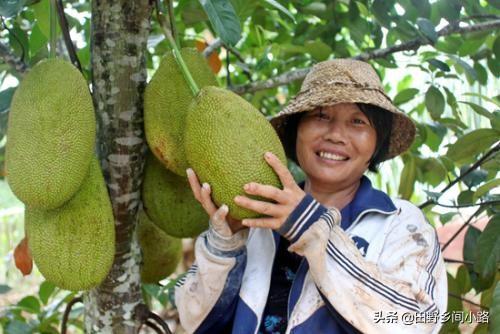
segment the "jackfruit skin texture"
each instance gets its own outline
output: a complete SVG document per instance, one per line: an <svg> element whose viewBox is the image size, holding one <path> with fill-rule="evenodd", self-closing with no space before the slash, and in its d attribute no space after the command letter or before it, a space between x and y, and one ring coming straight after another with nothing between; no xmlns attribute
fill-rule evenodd
<svg viewBox="0 0 500 334"><path fill-rule="evenodd" d="M73 198L62 206L53 210L41 210L27 207L25 214L25 225L31 251L36 265L45 278L60 288L74 291L90 289L100 284L106 277L113 263L115 251L115 233L113 213L106 186L97 159L93 157L88 175L84 181L81 188Z"/></svg>
<svg viewBox="0 0 500 334"><path fill-rule="evenodd" d="M188 182L186 178L179 176L165 168L152 154L148 154L146 161L142 189L142 196L144 209L151 220L161 229L168 234L180 238L195 237L203 231L208 229L208 222L209 218L200 203L195 199Z"/></svg>
<svg viewBox="0 0 500 334"><path fill-rule="evenodd" d="M156 283L172 274L175 270L183 255L182 248L182 240L168 235L151 221L144 211L139 212L139 220L137 228L137 234L142 253L143 263L141 267L141 279L143 283Z"/></svg>
<svg viewBox="0 0 500 334"><path fill-rule="evenodd" d="M269 151L273 153L286 165L286 159L283 147L274 129L264 116L254 107L244 99L234 93L227 90L215 87L204 87L200 92L190 107L187 118L185 138L186 152L189 163L198 176L201 182L206 182L210 184L212 191L212 198L218 207L225 203L229 208L229 215L236 219L253 218L262 216L254 212L236 205L233 200L236 195L243 195L253 198L259 199L244 192L243 187L246 183L253 182L271 185L282 189L281 183L277 175L264 159L265 152Z"/></svg>
<svg viewBox="0 0 500 334"><path fill-rule="evenodd" d="M184 176L187 166L183 141L183 137L187 110L194 96L185 79L171 51L170 52L163 57L159 66L145 90L144 103L144 119L146 140L151 150L160 161L170 170L179 175ZM204 57L193 48L183 48L180 53L199 88L210 85L216 86L217 82L215 77Z"/></svg>
<svg viewBox="0 0 500 334"><path fill-rule="evenodd" d="M6 160L7 180L13 192L26 206L42 209L54 209L66 202L77 192L87 174L95 146L96 122L92 100L87 83L81 74L71 63L58 59L40 61L30 70L18 87L13 97L8 125L8 140L6 146Z"/></svg>

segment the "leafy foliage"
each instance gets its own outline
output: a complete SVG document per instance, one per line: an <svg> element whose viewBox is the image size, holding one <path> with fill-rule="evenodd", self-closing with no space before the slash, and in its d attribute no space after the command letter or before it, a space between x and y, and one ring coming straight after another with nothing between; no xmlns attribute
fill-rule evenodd
<svg viewBox="0 0 500 334"><path fill-rule="evenodd" d="M370 61L377 71L394 102L414 119L418 130L414 144L402 157L384 165L382 173L372 177L376 184L389 193L421 203L427 218L436 226L450 222L457 213L463 213L461 206L476 208L473 220L486 215L489 221L484 231L472 228L467 231L464 258L468 264L459 268L456 276L449 275L450 292L461 296L473 289L478 293L482 291L481 304L493 311L500 307L498 276L494 274L499 268L498 222L499 200L498 186L500 122L500 104L494 84L500 74L500 36L497 30L439 36L444 28L457 24L476 25L500 14L499 1L419 0L289 0L179 0L174 2L176 24L182 46L192 46L201 41L212 43L214 37L220 37L233 51L216 53L226 66L216 66L220 81L225 81L229 87L267 80L296 69L306 68L324 59L356 56L360 54L417 40L431 44L417 50L388 54ZM4 1L0 7L6 29L0 31L0 42L30 66L48 55L48 1ZM90 1L64 1L73 39L78 41L78 56L88 78L90 73ZM290 81L281 86L244 94L245 98L268 116L277 113L300 88L300 81ZM4 175L2 164L8 109L19 73L5 63L0 64L0 178ZM147 65L151 74L157 66L159 59L169 49L158 22L153 21L148 46ZM28 312L43 313L45 303L32 295L18 307ZM2 323L24 331L22 314L13 309ZM456 298L450 298L448 310L463 310L462 303ZM298 180L304 177L300 170L292 164L291 168ZM163 292L150 291L152 296L164 299ZM499 326L497 315L493 320L490 330ZM456 327L446 325L443 331L456 332Z"/></svg>

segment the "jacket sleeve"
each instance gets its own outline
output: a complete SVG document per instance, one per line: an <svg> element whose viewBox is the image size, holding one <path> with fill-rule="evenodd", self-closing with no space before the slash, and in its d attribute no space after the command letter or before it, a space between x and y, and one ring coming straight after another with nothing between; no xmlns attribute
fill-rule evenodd
<svg viewBox="0 0 500 334"><path fill-rule="evenodd" d="M384 332L425 333L438 333L440 326L438 312L445 312L447 303L447 281L445 268L436 234L419 209L407 202L399 211L395 221L385 233L385 240L378 259L374 262L366 260L359 251L352 240L339 226L340 214L336 209L327 210L308 194L303 200L282 227L279 232L293 242L289 250L298 253L307 259L312 277L327 306L333 314L338 313L349 323L361 332L373 333ZM390 320L382 319L381 315L391 315ZM317 211L307 213L304 208ZM426 314L430 315L429 319L421 316ZM321 215L317 219L318 211Z"/></svg>
<svg viewBox="0 0 500 334"><path fill-rule="evenodd" d="M245 244L249 230L241 231L230 237L225 237L217 233L214 229L210 228L207 232L200 235L195 244L195 256L196 260L185 276L176 283L175 292L175 301L179 314L181 324L188 333L213 333L221 331L233 318L243 274L246 264L246 251Z"/></svg>

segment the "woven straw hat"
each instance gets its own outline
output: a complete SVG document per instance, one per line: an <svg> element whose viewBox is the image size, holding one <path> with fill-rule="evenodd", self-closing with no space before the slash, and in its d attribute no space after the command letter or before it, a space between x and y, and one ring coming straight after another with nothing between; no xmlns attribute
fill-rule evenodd
<svg viewBox="0 0 500 334"><path fill-rule="evenodd" d="M367 62L349 59L335 59L317 63L307 75L301 87L300 91L281 112L276 115L271 122L284 144L285 142L287 119L290 115L312 110L321 106L334 105L340 103L361 103L374 105L393 113L393 121L388 151L383 160L390 159L404 152L412 144L415 134L415 126L411 119L398 109L384 92L379 78L373 68Z"/></svg>

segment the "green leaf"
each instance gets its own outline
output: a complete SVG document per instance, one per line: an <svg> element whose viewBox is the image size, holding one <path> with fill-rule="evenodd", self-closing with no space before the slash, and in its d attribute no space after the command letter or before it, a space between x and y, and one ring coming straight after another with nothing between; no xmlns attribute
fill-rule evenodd
<svg viewBox="0 0 500 334"><path fill-rule="evenodd" d="M500 281L498 281L495 288L493 295L493 300L491 305L489 315L490 313L490 323L489 327L490 333L499 333L500 331Z"/></svg>
<svg viewBox="0 0 500 334"><path fill-rule="evenodd" d="M474 192L470 190L465 190L460 193L457 198L457 203L460 205L467 205L471 204L472 200L472 195L473 197Z"/></svg>
<svg viewBox="0 0 500 334"><path fill-rule="evenodd" d="M481 234L477 241L477 247L476 260L474 264L474 268L482 277L486 279L496 273L496 269L500 261L500 215L498 214L491 218L489 222Z"/></svg>
<svg viewBox="0 0 500 334"><path fill-rule="evenodd" d="M473 160L476 155L491 147L499 139L499 132L493 129L479 129L470 132L460 138L448 148L446 155L452 160L459 164L464 163L468 161Z"/></svg>
<svg viewBox="0 0 500 334"><path fill-rule="evenodd" d="M419 92L419 90L414 88L408 88L401 91L395 96L393 101L395 105L400 105L405 103L413 99Z"/></svg>
<svg viewBox="0 0 500 334"><path fill-rule="evenodd" d="M35 17L41 32L42 32L48 40L50 37L50 1L46 0L47 1L41 1L33 5L32 7L35 13ZM61 31L58 23L56 31L56 35L59 35Z"/></svg>
<svg viewBox="0 0 500 334"><path fill-rule="evenodd" d="M8 334L22 334L31 333L33 332L31 327L27 324L18 320L13 320L8 323L8 324L5 329L5 333Z"/></svg>
<svg viewBox="0 0 500 334"><path fill-rule="evenodd" d="M472 287L470 279L469 271L467 267L463 265L461 265L458 270L457 273L456 278L455 278L461 292L461 294L464 294L471 290Z"/></svg>
<svg viewBox="0 0 500 334"><path fill-rule="evenodd" d="M332 49L327 45L321 41L310 41L305 44L305 48L309 54L313 57L313 59L319 62L328 59L329 57L332 53Z"/></svg>
<svg viewBox="0 0 500 334"><path fill-rule="evenodd" d="M494 115L488 111L488 110L481 106L472 102L464 101L459 101L459 103L467 104L468 105L478 114L487 118L491 120L492 119L494 118Z"/></svg>
<svg viewBox="0 0 500 334"><path fill-rule="evenodd" d="M390 27L392 20L391 16L389 14L394 3L394 1L382 0L374 0L372 6L372 10L373 14L379 23L383 26L387 28L391 28Z"/></svg>
<svg viewBox="0 0 500 334"><path fill-rule="evenodd" d="M46 47L48 42L48 38L41 32L38 22L33 26L29 40L29 43L30 55L33 56L43 47Z"/></svg>
<svg viewBox="0 0 500 334"><path fill-rule="evenodd" d="M473 54L478 51L478 50L484 43L486 39L486 36L468 36L468 37L458 50L458 54L460 57L464 57Z"/></svg>
<svg viewBox="0 0 500 334"><path fill-rule="evenodd" d="M399 188L398 192L402 199L409 199L413 193L416 176L416 165L415 158L410 154L405 154L404 162L404 166L402 172L401 172Z"/></svg>
<svg viewBox="0 0 500 334"><path fill-rule="evenodd" d="M486 70L479 62L475 62L473 66L473 68L475 71L477 75L477 79L480 84L484 86L485 85L487 84L488 78L488 74Z"/></svg>
<svg viewBox="0 0 500 334"><path fill-rule="evenodd" d="M493 75L497 77L500 76L500 58L490 57L488 57L487 62L488 67Z"/></svg>
<svg viewBox="0 0 500 334"><path fill-rule="evenodd" d="M450 58L454 59L456 63L455 62L455 67L459 66L458 67L458 69L464 70L469 80L472 84L473 81L478 80L477 74L473 67L472 67L466 62L454 55L450 55Z"/></svg>
<svg viewBox="0 0 500 334"><path fill-rule="evenodd" d="M431 59L427 60L431 65L445 72L449 72L451 70L449 66L444 62L434 58L435 59Z"/></svg>
<svg viewBox="0 0 500 334"><path fill-rule="evenodd" d="M321 2L312 2L306 6L301 9L302 12L320 17L321 17L326 14L325 13L327 10L327 5Z"/></svg>
<svg viewBox="0 0 500 334"><path fill-rule="evenodd" d="M420 30L421 33L433 43L436 43L438 36L433 23L429 20L425 18L418 18L416 22Z"/></svg>
<svg viewBox="0 0 500 334"><path fill-rule="evenodd" d="M11 291L11 287L8 287L10 286L4 284L0 284L0 294L4 294L10 291Z"/></svg>
<svg viewBox="0 0 500 334"><path fill-rule="evenodd" d="M296 22L294 16L282 5L278 2L274 0L264 0L264 1L279 11L280 11L289 17L294 23Z"/></svg>
<svg viewBox="0 0 500 334"><path fill-rule="evenodd" d="M234 46L241 38L241 28L239 20L231 3L229 0L199 0L201 4L208 16L213 28L215 31L217 36L221 38L224 43Z"/></svg>
<svg viewBox="0 0 500 334"><path fill-rule="evenodd" d="M426 135L425 144L435 152L437 152L443 140L443 139L447 132L447 128L443 126L443 125L439 123L434 123L436 124L428 124L426 127L426 132L425 130Z"/></svg>
<svg viewBox="0 0 500 334"><path fill-rule="evenodd" d="M42 303L46 305L47 304L50 297L52 295L56 288L54 284L47 281L45 281L40 285L39 292L39 296Z"/></svg>
<svg viewBox="0 0 500 334"><path fill-rule="evenodd" d="M463 306L462 301L458 298L453 296L461 296L461 290L460 286L449 272L448 274L447 272L448 292L449 294L448 299L447 312L451 313L454 311L459 311L463 310ZM444 323L440 333L455 333L459 323L460 322L448 321Z"/></svg>
<svg viewBox="0 0 500 334"><path fill-rule="evenodd" d="M449 22L451 22L459 19L460 17L460 12L462 7L461 0L439 0L438 4L437 4L441 17L443 17Z"/></svg>
<svg viewBox="0 0 500 334"><path fill-rule="evenodd" d="M486 170L480 169L475 169L470 172L464 177L463 176L462 181L470 188L475 187L480 184L484 182L487 178L488 174ZM465 165L460 167L460 175L463 175L470 167L469 165ZM472 194L470 199L469 203L472 202Z"/></svg>
<svg viewBox="0 0 500 334"><path fill-rule="evenodd" d="M17 303L17 307L18 306L22 308L26 311L30 313L36 314L40 313L40 303L38 299L36 297L32 296L27 296Z"/></svg>
<svg viewBox="0 0 500 334"><path fill-rule="evenodd" d="M247 18L251 16L257 7L259 1L255 0L230 0L236 13L240 20L240 22L244 22Z"/></svg>
<svg viewBox="0 0 500 334"><path fill-rule="evenodd" d="M463 257L464 260L473 263L476 259L477 246L477 242L481 233L481 231L473 226L468 225L467 232L466 232L464 240Z"/></svg>
<svg viewBox="0 0 500 334"><path fill-rule="evenodd" d="M427 91L425 95L425 103L426 107L430 114L433 119L439 119L444 111L445 104L445 100L443 95L437 87L431 85Z"/></svg>
<svg viewBox="0 0 500 334"><path fill-rule="evenodd" d="M499 186L500 186L500 178L496 179L493 179L479 187L475 192L473 196L473 202L475 202L484 195L488 193L490 190L494 189Z"/></svg>
<svg viewBox="0 0 500 334"><path fill-rule="evenodd" d="M447 213L440 215L439 219L442 224L445 224L450 221L455 217L456 213L454 212L451 212Z"/></svg>
<svg viewBox="0 0 500 334"><path fill-rule="evenodd" d="M22 9L24 5L26 2L26 0L3 0L1 1L0 2L0 16L7 18L17 15Z"/></svg>
<svg viewBox="0 0 500 334"><path fill-rule="evenodd" d="M499 131L500 131L500 111L496 111L493 113L493 117L490 121L491 127L496 130Z"/></svg>
<svg viewBox="0 0 500 334"><path fill-rule="evenodd" d="M497 36L493 44L492 49L494 55L496 59L500 58L500 35L498 36Z"/></svg>
<svg viewBox="0 0 500 334"><path fill-rule="evenodd" d="M424 178L426 182L435 187L439 185L442 182L446 180L447 171L443 164L439 160L435 158L430 158L426 159L425 158L422 168L424 172Z"/></svg>
<svg viewBox="0 0 500 334"><path fill-rule="evenodd" d="M0 114L3 113L7 113L10 108L11 101L14 93L16 89L16 87L12 87L4 90L0 92Z"/></svg>

